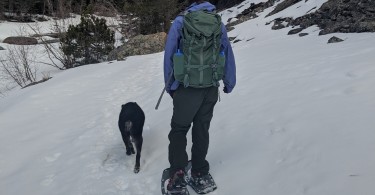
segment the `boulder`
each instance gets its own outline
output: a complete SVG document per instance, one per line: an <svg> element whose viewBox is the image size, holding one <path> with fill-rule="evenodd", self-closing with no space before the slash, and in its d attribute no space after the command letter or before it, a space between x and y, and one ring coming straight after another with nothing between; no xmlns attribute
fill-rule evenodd
<svg viewBox="0 0 375 195"><path fill-rule="evenodd" d="M299 28L293 29L288 32L288 35L291 35L299 33L305 29L301 27Z"/></svg>
<svg viewBox="0 0 375 195"><path fill-rule="evenodd" d="M344 41L344 40L334 36L332 37L328 40L328 43L336 43Z"/></svg>
<svg viewBox="0 0 375 195"><path fill-rule="evenodd" d="M122 60L126 58L127 56L142 55L155 53L163 51L164 49L166 38L166 33L163 32L149 35L138 35L132 38L122 46L119 47L112 51L108 56L109 60Z"/></svg>
<svg viewBox="0 0 375 195"><path fill-rule="evenodd" d="M38 44L38 42L36 38L28 37L24 37L18 36L20 37L9 37L5 39L4 40L3 42L8 44L21 45L34 45Z"/></svg>

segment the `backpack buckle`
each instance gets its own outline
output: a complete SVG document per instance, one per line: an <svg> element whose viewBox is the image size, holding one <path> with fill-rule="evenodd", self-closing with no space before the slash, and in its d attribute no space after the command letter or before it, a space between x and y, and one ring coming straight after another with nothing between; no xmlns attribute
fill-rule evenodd
<svg viewBox="0 0 375 195"><path fill-rule="evenodd" d="M185 88L189 87L190 83L189 85L189 78L188 74L185 74L184 80L183 84L184 82L184 86Z"/></svg>
<svg viewBox="0 0 375 195"><path fill-rule="evenodd" d="M214 64L211 64L211 68L216 70L218 66L216 63L212 63Z"/></svg>

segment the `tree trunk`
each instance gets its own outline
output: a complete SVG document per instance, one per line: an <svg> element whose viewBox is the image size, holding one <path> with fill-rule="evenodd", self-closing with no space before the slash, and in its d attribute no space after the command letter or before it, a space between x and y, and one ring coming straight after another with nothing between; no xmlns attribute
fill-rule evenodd
<svg viewBox="0 0 375 195"><path fill-rule="evenodd" d="M0 19L3 19L3 17L5 2L4 1L0 1Z"/></svg>

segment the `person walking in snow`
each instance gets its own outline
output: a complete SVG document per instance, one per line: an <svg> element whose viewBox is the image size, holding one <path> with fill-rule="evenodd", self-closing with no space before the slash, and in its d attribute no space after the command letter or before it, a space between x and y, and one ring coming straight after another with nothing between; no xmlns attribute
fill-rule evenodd
<svg viewBox="0 0 375 195"><path fill-rule="evenodd" d="M186 189L187 184L184 178L185 172L184 170L188 163L188 155L186 151L187 141L186 136L192 124L192 139L191 160L192 166L191 173L191 177L188 184L192 186L194 190L203 191L207 192L210 187L212 192L216 187L209 173L209 164L206 158L209 145L209 129L211 120L213 116L213 111L219 95L219 81L223 80L224 87L223 89L224 93L231 93L236 83L236 72L234 55L230 44L224 24L221 21L221 17L215 13L216 7L207 1L190 1L191 5L182 13L176 17L169 31L165 48L164 63L164 74L166 90L173 99L173 115L171 121L171 129L168 137L170 141L169 147L170 177L167 189L170 193L178 193ZM212 182L208 181L210 178Z"/></svg>

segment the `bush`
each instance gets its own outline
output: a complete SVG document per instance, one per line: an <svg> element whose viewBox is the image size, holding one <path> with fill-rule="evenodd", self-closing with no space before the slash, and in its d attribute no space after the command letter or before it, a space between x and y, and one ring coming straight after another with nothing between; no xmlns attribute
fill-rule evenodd
<svg viewBox="0 0 375 195"><path fill-rule="evenodd" d="M114 36L114 32L111 31L106 24L106 19L100 19L94 16L86 15L81 16L81 22L76 26L70 25L66 34L61 40L61 48L64 54L69 57L72 62L70 67L64 67L67 68L71 68L87 64L98 63L107 60L109 52L113 50L115 41Z"/></svg>

